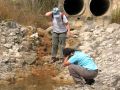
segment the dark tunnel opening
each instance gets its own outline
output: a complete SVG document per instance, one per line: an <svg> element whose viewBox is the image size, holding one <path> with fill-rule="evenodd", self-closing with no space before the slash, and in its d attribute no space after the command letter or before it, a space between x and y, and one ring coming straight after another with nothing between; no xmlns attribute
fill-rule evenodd
<svg viewBox="0 0 120 90"><path fill-rule="evenodd" d="M90 10L92 14L96 16L100 16L106 13L108 10L110 6L110 1L108 0L91 0L90 5Z"/></svg>
<svg viewBox="0 0 120 90"><path fill-rule="evenodd" d="M84 4L83 0L65 0L64 3L64 9L67 14L71 15L75 15L80 13L83 9Z"/></svg>

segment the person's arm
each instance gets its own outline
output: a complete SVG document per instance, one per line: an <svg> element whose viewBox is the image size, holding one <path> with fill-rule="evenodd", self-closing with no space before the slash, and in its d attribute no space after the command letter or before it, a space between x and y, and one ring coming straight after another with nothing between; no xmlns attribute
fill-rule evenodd
<svg viewBox="0 0 120 90"><path fill-rule="evenodd" d="M50 11L46 13L45 16L49 16L52 15L52 11Z"/></svg>
<svg viewBox="0 0 120 90"><path fill-rule="evenodd" d="M67 18L66 15L63 15L63 20L65 24L65 26L67 30L67 34L69 37L70 33L70 26Z"/></svg>
<svg viewBox="0 0 120 90"><path fill-rule="evenodd" d="M68 56L64 58L63 66L67 66L70 65L70 64L69 60L68 62L69 56Z"/></svg>
<svg viewBox="0 0 120 90"><path fill-rule="evenodd" d="M67 33L68 36L70 36L70 27L69 23L64 24L66 25Z"/></svg>

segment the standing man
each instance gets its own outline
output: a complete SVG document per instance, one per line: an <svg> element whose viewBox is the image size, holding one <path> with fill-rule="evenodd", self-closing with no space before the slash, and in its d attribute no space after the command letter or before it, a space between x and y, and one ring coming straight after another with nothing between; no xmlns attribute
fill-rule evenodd
<svg viewBox="0 0 120 90"><path fill-rule="evenodd" d="M86 54L80 51L69 48L65 48L63 51L64 56L64 60L63 64L64 66L68 66L69 71L71 76L72 76L74 81L75 81L76 84L80 84L84 85L85 84L84 82L85 80L86 84L92 85L94 83L94 79L97 75L98 74L98 70L96 65L92 58L90 57Z"/></svg>
<svg viewBox="0 0 120 90"><path fill-rule="evenodd" d="M57 57L58 48L60 51L60 55L59 59L62 60L63 58L63 50L65 46L66 40L67 35L70 35L70 27L66 16L61 12L60 11L58 7L54 7L56 8L53 8L53 10L46 13L45 16L51 16L52 18L53 25L52 38L52 48L51 52L52 56L52 62L58 61L57 60L56 55Z"/></svg>

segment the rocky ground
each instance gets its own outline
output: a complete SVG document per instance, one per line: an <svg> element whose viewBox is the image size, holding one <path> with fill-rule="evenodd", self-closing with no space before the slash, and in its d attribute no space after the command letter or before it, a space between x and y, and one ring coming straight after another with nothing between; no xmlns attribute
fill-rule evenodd
<svg viewBox="0 0 120 90"><path fill-rule="evenodd" d="M98 66L99 70L99 74L95 80L96 80L95 84L90 86L88 85L83 86L85 87L79 87L75 85L71 77L69 74L67 67L65 69L58 61L54 64L49 64L50 59L51 39L50 33L51 27L46 30L44 30L40 28L36 28L31 26L27 26L27 27L20 25L15 22L11 21L1 21L0 26L0 83L15 83L16 79L18 79L29 76L31 73L36 75L39 76L41 75L40 68L42 67L46 68L41 72L45 71L49 72L49 74L53 77L52 79L57 83L61 84L61 86L55 87L54 86L54 90L120 90L120 70L119 72L120 66L120 25L114 23L107 26L97 25L90 21L82 25L82 26L71 31L72 35L72 36L67 39L66 47L70 47L79 49L93 57ZM36 67L40 69L37 70ZM59 70L59 74L55 75L57 74Z"/></svg>
<svg viewBox="0 0 120 90"><path fill-rule="evenodd" d="M0 77L1 83L6 82L6 81L9 83L13 82L17 79L26 77L32 73L33 68L39 64L39 66L42 66L44 62L40 62L42 56L48 55L50 52L50 48L46 48L51 46L49 35L46 34L43 29L39 28L37 28L30 26L26 26L26 27L19 24L13 21L1 21L0 26Z"/></svg>
<svg viewBox="0 0 120 90"><path fill-rule="evenodd" d="M66 86L57 88L56 90L120 90L120 70L119 72L120 66L120 31L120 25L115 23L109 25L105 27L96 25L92 22L93 23L87 23L80 28L82 29L77 29L71 32L74 34L74 39L76 43L78 38L79 42L78 44L77 42L78 49L79 49L93 57L98 66L99 70L99 73L96 79L95 79L96 81L94 85L88 86L90 85L86 85L83 87L77 87L77 89L74 85L72 86ZM71 80L72 80L70 76L68 76L68 70L66 69L64 69L55 79L59 81L61 80L63 82L69 81L72 82ZM71 45L70 46L71 48Z"/></svg>

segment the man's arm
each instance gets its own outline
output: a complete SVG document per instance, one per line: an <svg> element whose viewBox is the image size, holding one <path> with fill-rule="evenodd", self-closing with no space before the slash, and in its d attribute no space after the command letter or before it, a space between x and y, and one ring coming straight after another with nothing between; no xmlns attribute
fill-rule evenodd
<svg viewBox="0 0 120 90"><path fill-rule="evenodd" d="M66 16L66 15L63 14L63 19L65 26L67 30L67 34L69 37L70 33L70 25Z"/></svg>
<svg viewBox="0 0 120 90"><path fill-rule="evenodd" d="M64 25L66 25L67 33L68 37L70 34L70 26L68 22Z"/></svg>
<svg viewBox="0 0 120 90"><path fill-rule="evenodd" d="M52 11L50 11L46 13L45 16L49 16L52 15Z"/></svg>

